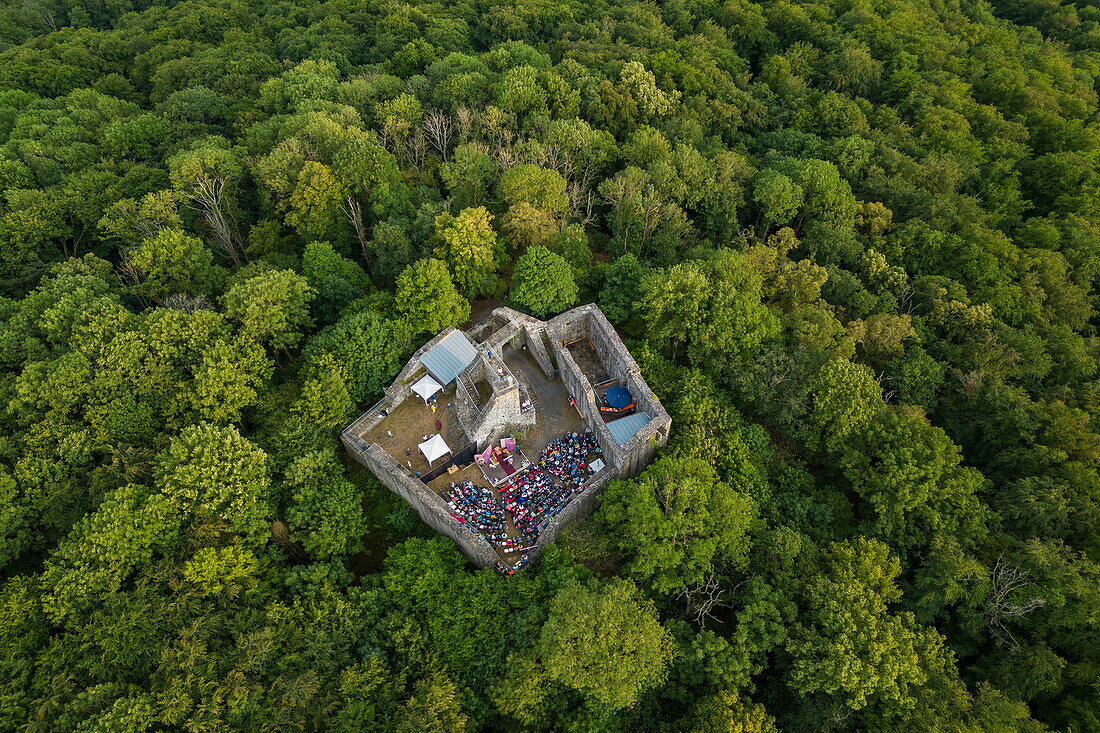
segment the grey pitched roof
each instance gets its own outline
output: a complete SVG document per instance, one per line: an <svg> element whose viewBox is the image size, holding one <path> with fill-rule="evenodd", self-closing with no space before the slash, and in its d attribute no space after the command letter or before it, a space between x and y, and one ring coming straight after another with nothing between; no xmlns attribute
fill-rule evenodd
<svg viewBox="0 0 1100 733"><path fill-rule="evenodd" d="M625 445L627 441L643 427L651 421L651 416L644 412L640 412L608 422L607 426L614 440L620 445Z"/></svg>
<svg viewBox="0 0 1100 733"><path fill-rule="evenodd" d="M441 385L446 385L453 381L461 371L474 361L477 355L476 349L463 332L456 330L446 336L434 347L421 357L421 363Z"/></svg>

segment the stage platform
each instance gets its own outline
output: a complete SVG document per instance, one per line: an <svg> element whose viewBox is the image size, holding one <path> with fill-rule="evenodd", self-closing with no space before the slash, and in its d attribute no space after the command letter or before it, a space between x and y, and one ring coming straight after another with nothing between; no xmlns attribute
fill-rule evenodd
<svg viewBox="0 0 1100 733"><path fill-rule="evenodd" d="M512 459L511 464L505 463L496 464L489 462L477 463L486 481L495 488L503 485L509 481L515 476L522 474L532 466L531 462L521 450L518 449L511 453Z"/></svg>

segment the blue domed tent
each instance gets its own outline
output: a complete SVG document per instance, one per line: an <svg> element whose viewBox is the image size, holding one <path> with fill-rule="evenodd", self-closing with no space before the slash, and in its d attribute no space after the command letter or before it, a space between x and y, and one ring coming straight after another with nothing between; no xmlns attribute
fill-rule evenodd
<svg viewBox="0 0 1100 733"><path fill-rule="evenodd" d="M619 410L626 408L632 403L632 396L628 390L619 386L613 386L607 390L604 396L605 401L609 407Z"/></svg>

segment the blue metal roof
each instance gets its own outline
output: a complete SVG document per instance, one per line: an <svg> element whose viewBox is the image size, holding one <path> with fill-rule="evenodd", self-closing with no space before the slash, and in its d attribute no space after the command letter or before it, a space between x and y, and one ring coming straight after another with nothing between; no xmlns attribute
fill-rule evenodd
<svg viewBox="0 0 1100 733"><path fill-rule="evenodd" d="M478 352L463 332L456 330L446 336L434 347L422 356L420 361L423 365L440 384L447 385L476 358Z"/></svg>
<svg viewBox="0 0 1100 733"><path fill-rule="evenodd" d="M614 420L607 423L607 426L613 438L619 445L623 445L652 419L647 413L641 412Z"/></svg>

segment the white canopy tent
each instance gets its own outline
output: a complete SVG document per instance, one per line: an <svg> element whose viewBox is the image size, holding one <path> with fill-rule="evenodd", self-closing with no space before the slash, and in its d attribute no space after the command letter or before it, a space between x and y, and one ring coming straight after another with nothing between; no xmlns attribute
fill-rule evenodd
<svg viewBox="0 0 1100 733"><path fill-rule="evenodd" d="M440 434L436 434L426 441L418 445L419 449L428 461L429 465L435 460L440 457L451 452L449 447Z"/></svg>
<svg viewBox="0 0 1100 733"><path fill-rule="evenodd" d="M425 402L443 388L430 374L427 374L419 380L413 385L412 390L422 397Z"/></svg>

